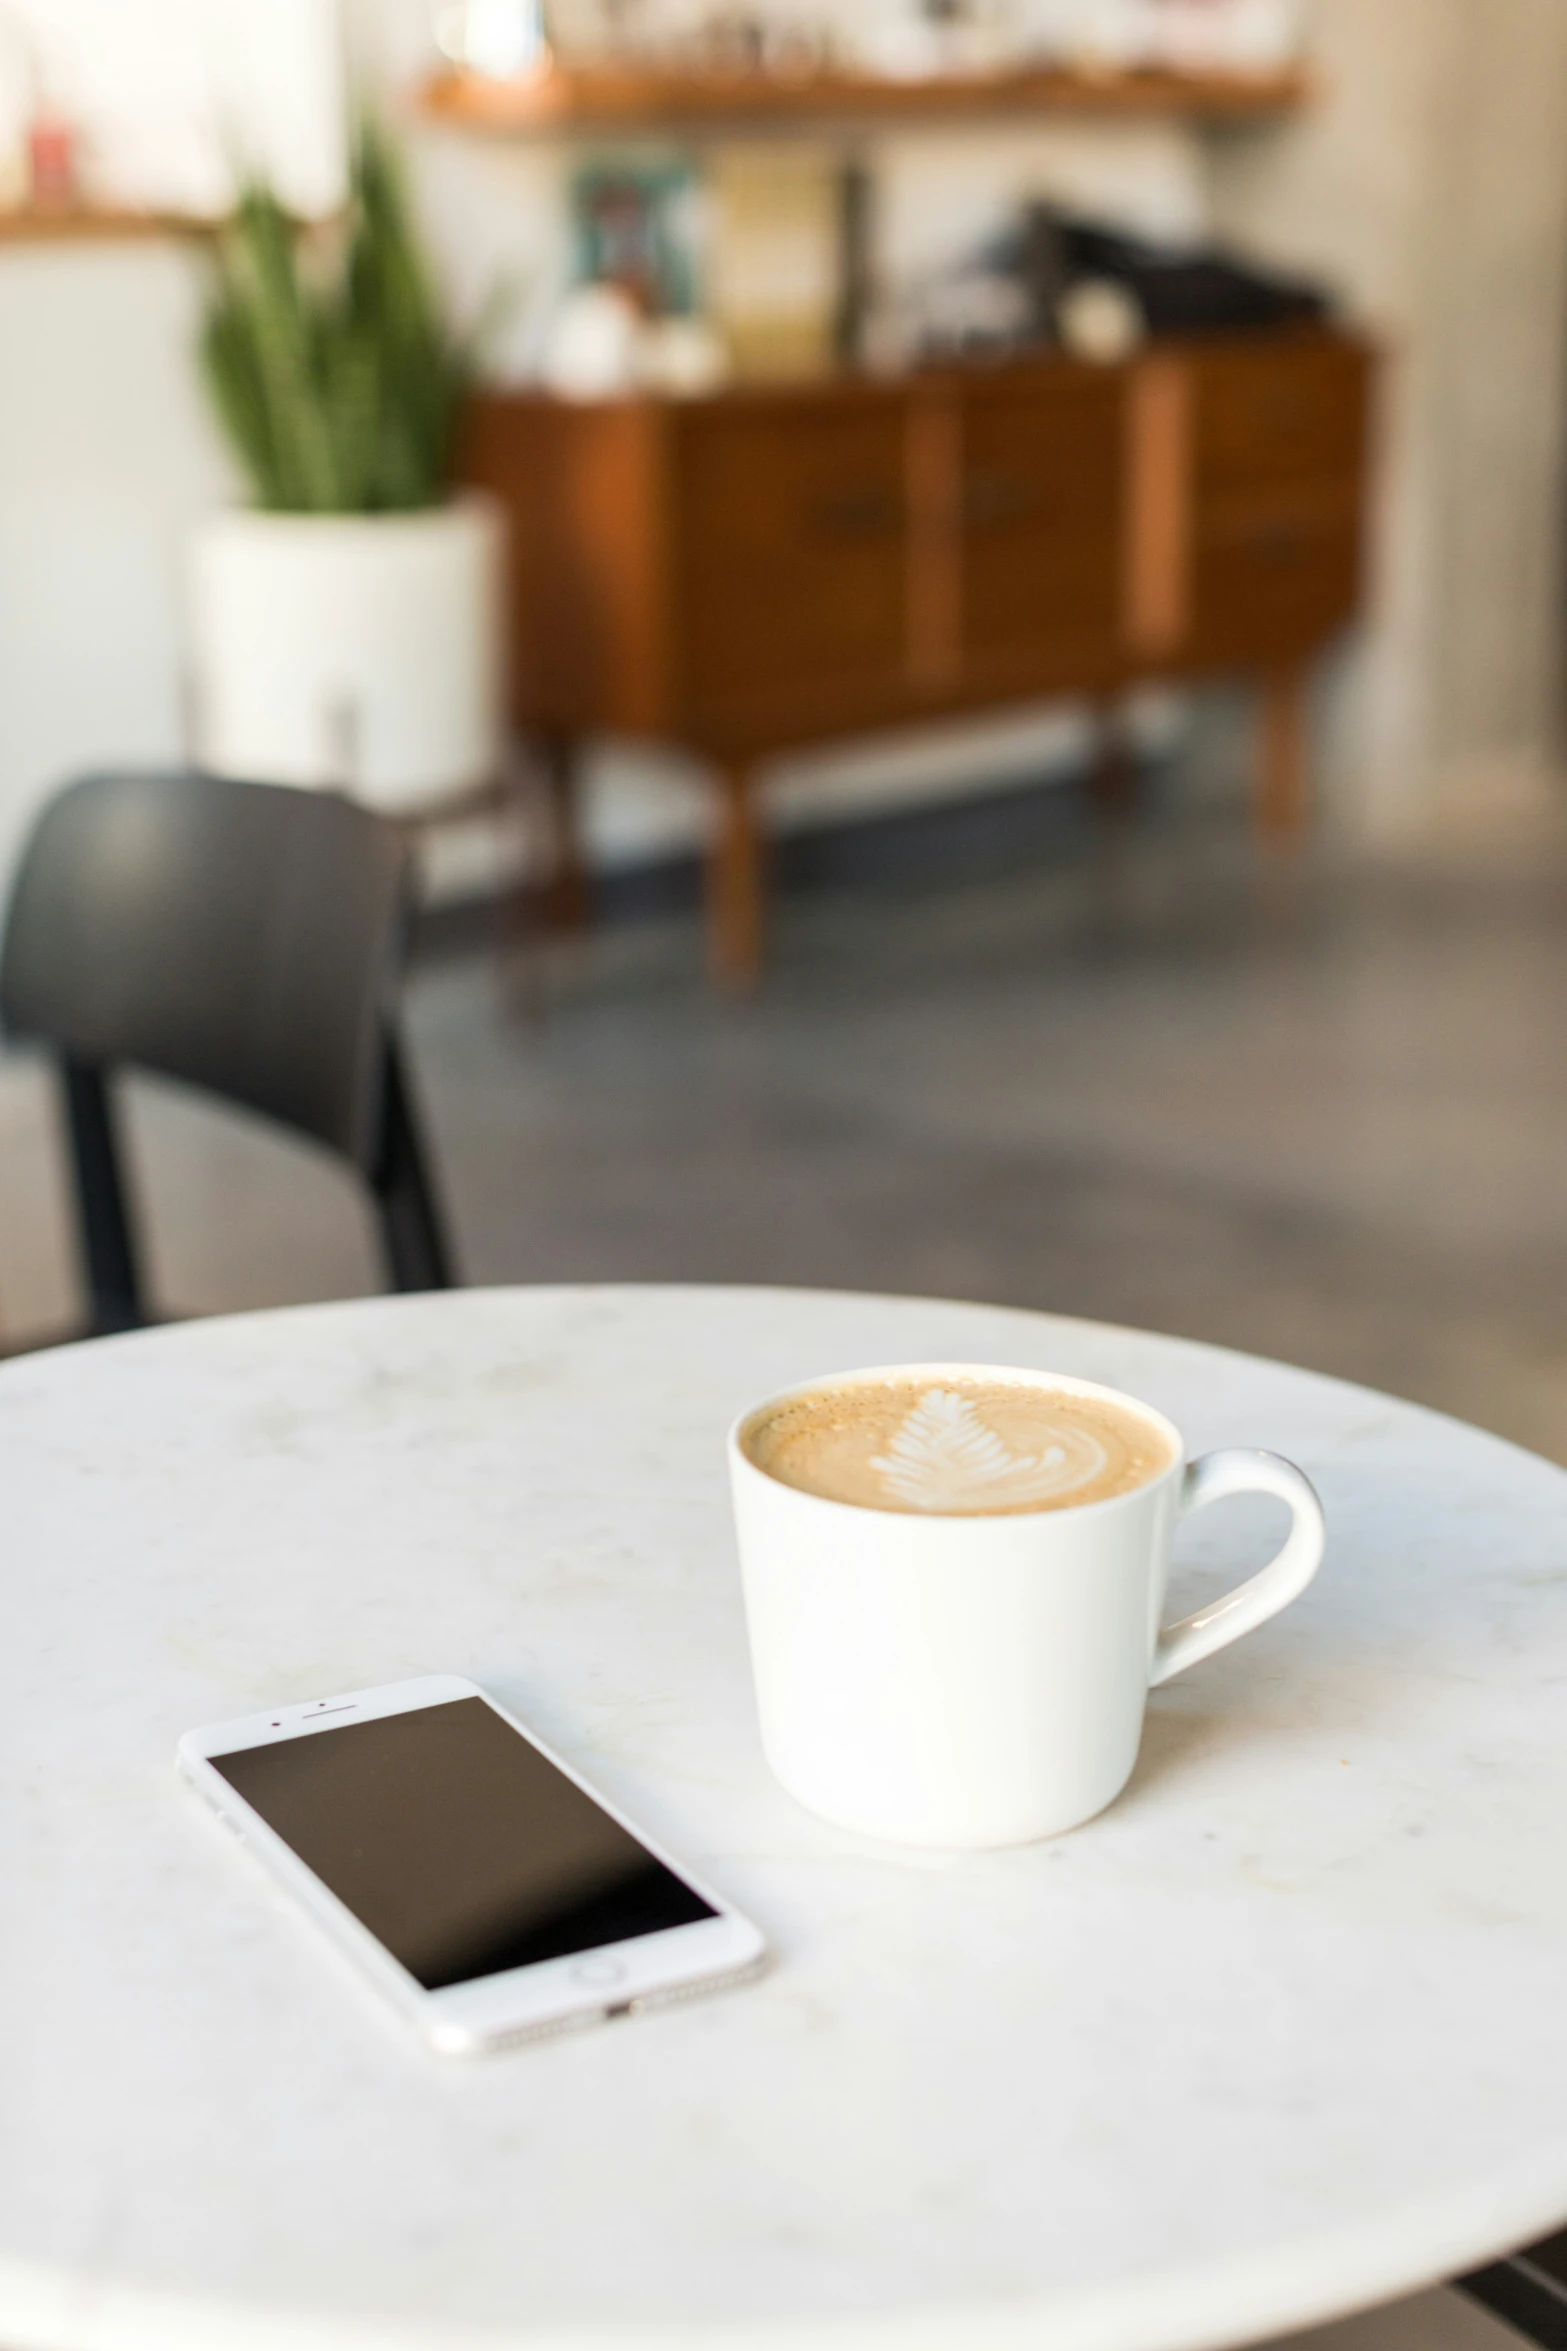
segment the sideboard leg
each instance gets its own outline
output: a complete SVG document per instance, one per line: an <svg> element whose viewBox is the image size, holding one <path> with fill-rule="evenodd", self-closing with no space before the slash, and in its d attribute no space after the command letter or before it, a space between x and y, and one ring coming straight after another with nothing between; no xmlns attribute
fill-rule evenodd
<svg viewBox="0 0 1567 2351"><path fill-rule="evenodd" d="M1264 841L1283 842L1301 838L1309 823L1309 779L1308 674L1304 664L1292 664L1265 672L1262 689L1259 759L1254 806L1256 830Z"/></svg>
<svg viewBox="0 0 1567 2351"><path fill-rule="evenodd" d="M718 822L707 865L707 929L709 962L714 978L730 989L744 991L755 985L762 967L765 925L765 842L759 820L753 770L745 761L720 764L716 776L719 792Z"/></svg>
<svg viewBox="0 0 1567 2351"><path fill-rule="evenodd" d="M1139 795L1139 775L1135 753L1120 704L1112 701L1101 706L1097 713L1097 744L1088 777L1089 795L1101 814L1113 821L1123 821L1134 815Z"/></svg>
<svg viewBox="0 0 1567 2351"><path fill-rule="evenodd" d="M577 776L578 746L570 737L547 735L539 740L540 766L543 781L540 874L538 905L545 925L549 930L570 931L584 929L590 917L591 901L587 869L582 850Z"/></svg>

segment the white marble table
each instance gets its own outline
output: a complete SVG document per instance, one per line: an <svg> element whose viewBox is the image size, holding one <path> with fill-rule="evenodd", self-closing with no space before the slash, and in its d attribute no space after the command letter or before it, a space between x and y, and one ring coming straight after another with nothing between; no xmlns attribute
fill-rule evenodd
<svg viewBox="0 0 1567 2351"><path fill-rule="evenodd" d="M1044 1317L920 1301L719 1290L546 1290L371 1303L209 1323L17 1361L0 1379L0 2341L8 2351L325 2351L500 2344L537 2351L1179 2351L1307 2323L1475 2263L1567 2213L1567 1476L1476 1432L1363 1391L1197 1346ZM753 1730L720 1440L740 1404L794 1378L859 1362L946 1355L1057 1367L1124 1384L1175 1415L1195 1447L1259 1440L1297 1457L1322 1487L1333 1535L1327 1566L1306 1599L1259 1634L1155 1694L1139 1773L1109 1815L1057 1843L965 1860L870 1847L801 1813L766 1777ZM442 1669L488 1684L759 1918L779 1951L775 1973L745 1992L467 2066L431 2058L378 2013L174 1777L177 1733L267 1704ZM1187 1591L1227 1578L1270 1529L1238 1508L1193 1525Z"/></svg>

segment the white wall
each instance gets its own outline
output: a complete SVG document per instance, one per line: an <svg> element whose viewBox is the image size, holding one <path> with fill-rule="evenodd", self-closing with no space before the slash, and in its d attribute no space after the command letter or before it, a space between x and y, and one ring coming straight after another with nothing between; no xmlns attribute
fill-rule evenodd
<svg viewBox="0 0 1567 2351"><path fill-rule="evenodd" d="M1375 603L1338 737L1334 786L1342 806L1376 830L1404 829L1450 802L1482 807L1554 794L1560 749L1564 606L1562 574L1567 393L1567 6L1542 0L1316 0L1314 19L1323 97L1293 128L1220 144L1211 186L1217 223L1254 249L1333 275L1384 346L1383 477Z"/></svg>
<svg viewBox="0 0 1567 2351"><path fill-rule="evenodd" d="M189 520L235 490L229 467L210 425L191 362L201 290L196 246L172 238L146 243L0 244L0 876L34 808L57 782L96 762L173 759L181 754L180 552ZM343 47L335 0L6 0L2 0L0 7L0 150L15 140L38 91L80 126L88 185L99 200L198 212L228 203L235 161L263 163L300 210L327 210L341 199L343 160Z"/></svg>
<svg viewBox="0 0 1567 2351"><path fill-rule="evenodd" d="M343 174L341 35L335 0L24 0L5 0L0 10L0 151L12 146L40 101L66 116L78 130L83 174L99 199L152 209L216 214L231 201L236 167L264 169L297 210L325 214L340 200Z"/></svg>
<svg viewBox="0 0 1567 2351"><path fill-rule="evenodd" d="M8 868L24 823L52 785L94 763L175 758L180 749L179 570L182 535L191 518L228 492L230 475L200 400L190 358L198 286L193 255L171 240L168 244L0 248L0 700L0 873Z"/></svg>

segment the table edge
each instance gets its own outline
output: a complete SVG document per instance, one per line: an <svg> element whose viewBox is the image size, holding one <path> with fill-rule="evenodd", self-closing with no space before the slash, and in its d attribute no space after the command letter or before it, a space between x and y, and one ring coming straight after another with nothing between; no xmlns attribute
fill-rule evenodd
<svg viewBox="0 0 1567 2351"><path fill-rule="evenodd" d="M186 1318L128 1332L76 1339L0 1360L0 1398L7 1383L39 1368L82 1359L118 1361L124 1352L178 1347L191 1338L295 1321L415 1316L441 1313L459 1302L681 1299L721 1297L744 1300L816 1301L951 1309L1005 1317L1024 1325L1050 1325L1062 1331L1155 1342L1193 1356L1282 1371L1374 1406L1389 1407L1480 1440L1566 1478L1567 1467L1495 1430L1415 1399L1276 1357L1168 1331L987 1299L803 1285L642 1281L584 1283L489 1283L416 1293L385 1292Z"/></svg>
<svg viewBox="0 0 1567 2351"><path fill-rule="evenodd" d="M0 2330L9 2351L947 2351L960 2339L968 2351L1227 2351L1333 2321L1444 2283L1552 2230L1567 2212L1566 2139L1548 2160L1532 2160L1499 2186L1469 2187L1340 2229L1304 2233L1286 2247L1029 2299L913 2305L849 2316L548 2322L540 2327L440 2319L423 2325L385 2314L324 2316L288 2306L240 2305L177 2290L74 2279L56 2268L0 2257Z"/></svg>

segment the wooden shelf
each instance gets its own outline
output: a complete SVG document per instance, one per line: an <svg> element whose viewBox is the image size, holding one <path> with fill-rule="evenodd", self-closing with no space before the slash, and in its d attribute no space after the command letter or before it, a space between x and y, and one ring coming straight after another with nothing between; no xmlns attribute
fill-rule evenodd
<svg viewBox="0 0 1567 2351"><path fill-rule="evenodd" d="M794 79L741 71L667 71L639 65L553 65L539 74L509 82L456 71L439 75L424 85L421 110L431 119L459 128L499 135L539 131L624 131L836 119L936 121L995 113L1194 117L1226 122L1278 117L1297 108L1311 95L1311 79L1304 67L1266 74L1189 74L1153 69L1099 74L1064 68L1028 68L997 74L900 81L830 71Z"/></svg>
<svg viewBox="0 0 1567 2351"><path fill-rule="evenodd" d="M75 208L62 210L30 209L0 210L0 244L108 242L158 238L210 235L214 224L200 218L111 209Z"/></svg>

